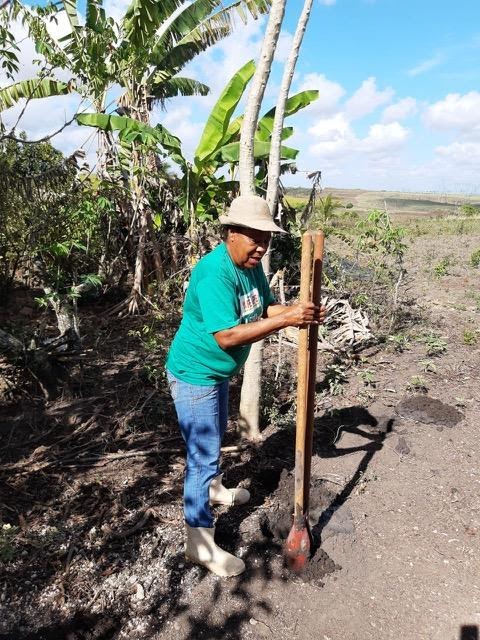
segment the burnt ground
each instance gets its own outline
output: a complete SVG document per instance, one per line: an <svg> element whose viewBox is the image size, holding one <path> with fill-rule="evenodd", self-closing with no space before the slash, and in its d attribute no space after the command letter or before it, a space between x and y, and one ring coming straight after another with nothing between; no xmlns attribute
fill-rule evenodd
<svg viewBox="0 0 480 640"><path fill-rule="evenodd" d="M92 303L82 311L88 345L85 361L76 365L70 396L46 404L27 384L16 395L11 371L5 368L0 413L1 454L0 495L0 639L60 639L77 640L198 638L332 640L402 639L454 640L475 638L480 624L480 543L479 458L480 290L477 270L467 264L470 253L480 245L480 237L463 237L445 247L443 238L418 237L409 249L408 298L416 303L406 309L415 317L395 340L369 348L347 363L346 380L325 392L324 370L331 357L320 354L310 513L315 552L303 576L291 575L283 562L282 543L290 528L293 474L294 407L291 398L295 349L270 342L266 367L273 371L281 360L279 381L268 386L266 423L261 442L246 447L235 437L235 420L230 424L223 460L226 484L240 483L252 492L252 502L237 509L217 509L217 541L244 558L248 570L237 578L223 581L184 561L181 503L183 452L161 370L156 370L176 322L169 316L156 322L155 359L138 335L149 319L113 320ZM27 292L20 294L2 321L38 321ZM428 257L434 249L436 260L455 253L449 273L435 278ZM432 334L446 344L432 354ZM238 380L232 384L233 407L238 395Z"/></svg>

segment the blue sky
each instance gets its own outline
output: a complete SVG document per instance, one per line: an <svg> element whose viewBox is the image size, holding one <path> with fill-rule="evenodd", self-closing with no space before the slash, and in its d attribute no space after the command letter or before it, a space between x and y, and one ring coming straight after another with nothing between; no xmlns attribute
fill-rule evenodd
<svg viewBox="0 0 480 640"><path fill-rule="evenodd" d="M284 179L287 184L307 186L306 171L322 169L324 186L413 191L480 193L480 0L465 0L455 3L437 0L315 0L291 92L307 88L320 90L319 101L287 121L296 131L288 143L300 150L297 162L300 172ZM185 155L192 156L209 110L230 76L246 61L257 56L265 27L265 19L238 26L235 34L198 58L185 73L208 83L213 91L205 98L174 99L168 103L166 112L156 111L153 120L162 122L183 140ZM31 106L22 121L29 134L34 137L53 128L75 108L73 99L51 99L47 110L38 103ZM301 0L289 0L280 43L264 103L264 111L274 104L284 63L302 4ZM90 132L72 126L55 141L67 153L83 144ZM126 5L123 0L105 0L108 12L120 17ZM31 50L25 42L21 53L26 64L21 77L32 75ZM93 159L94 144L90 139L88 151ZM13 108L5 119L14 117Z"/></svg>

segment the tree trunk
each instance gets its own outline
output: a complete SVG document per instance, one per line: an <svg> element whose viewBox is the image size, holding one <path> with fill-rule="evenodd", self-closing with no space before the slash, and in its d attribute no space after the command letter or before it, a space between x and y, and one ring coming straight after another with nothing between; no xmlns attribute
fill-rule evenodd
<svg viewBox="0 0 480 640"><path fill-rule="evenodd" d="M278 188L280 172L281 141L286 103L288 96L303 37L311 11L313 0L305 0L304 6L296 28L291 50L284 69L280 91L277 102L271 139L271 147L268 166L267 203L274 218L278 203ZM264 340L252 344L250 355L245 365L243 382L241 391L239 427L249 438L258 438L259 432L261 389L261 381ZM262 261L265 273L270 274L270 247ZM247 171L247 165L245 160L245 174ZM253 147L251 153L253 159Z"/></svg>
<svg viewBox="0 0 480 640"><path fill-rule="evenodd" d="M285 11L286 0L273 0L260 56L249 93L241 130L239 168L240 195L255 193L254 151L254 141L260 108L268 79ZM262 369L263 341L252 344L250 355L245 365L241 392L239 424L239 430L248 438L254 440L260 436L259 424L260 408L260 381Z"/></svg>
<svg viewBox="0 0 480 640"><path fill-rule="evenodd" d="M268 164L268 177L266 201L274 218L278 204L278 189L280 173L281 145L281 139L284 121L285 108L303 38L310 15L313 2L313 0L305 0L303 8L297 25L289 55L285 65L279 95L277 101L271 138L271 145Z"/></svg>
<svg viewBox="0 0 480 640"><path fill-rule="evenodd" d="M254 155L254 141L260 108L270 73L273 59L278 40L285 11L286 0L273 0L269 14L269 18L258 63L249 92L241 129L240 144L239 172L240 194L245 195L255 192Z"/></svg>
<svg viewBox="0 0 480 640"><path fill-rule="evenodd" d="M111 311L123 314L125 305L130 315L138 312L143 294L143 286L146 275L147 249L148 241L150 241L155 277L158 288L164 279L164 270L159 244L156 237L150 208L145 187L146 173L151 178L157 175L156 158L154 151L140 152L133 143L132 147L130 177L130 194L134 220L137 231L137 243L135 249L135 263L133 284L126 305L120 304ZM150 116L146 94L146 88L140 84L129 93L122 96L122 101L118 104L128 111L129 115L145 124L150 124Z"/></svg>

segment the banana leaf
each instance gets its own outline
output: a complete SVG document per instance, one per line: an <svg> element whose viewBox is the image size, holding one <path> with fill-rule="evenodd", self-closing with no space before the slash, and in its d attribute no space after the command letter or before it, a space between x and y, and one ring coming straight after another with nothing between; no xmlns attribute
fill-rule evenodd
<svg viewBox="0 0 480 640"><path fill-rule="evenodd" d="M306 107L318 98L319 94L318 90L309 90L301 92L290 97L287 101L285 107L285 117L291 116L301 109ZM265 141L269 140L272 133L276 108L271 108L260 120L258 124L257 139Z"/></svg>
<svg viewBox="0 0 480 640"><path fill-rule="evenodd" d="M254 73L255 69L255 65L253 61L249 61L234 75L225 88L211 112L204 129L198 146L195 153L194 163L198 168L208 158L212 157L217 151L221 144L229 126L231 117L240 100L247 85Z"/></svg>
<svg viewBox="0 0 480 640"><path fill-rule="evenodd" d="M0 89L0 112L15 105L21 98L34 99L63 95L70 93L74 88L71 83L66 83L51 79L46 78L41 80L37 79L25 80L15 83L4 88Z"/></svg>
<svg viewBox="0 0 480 640"><path fill-rule="evenodd" d="M240 147L239 142L236 142L225 145L220 149L219 154L224 162L237 163L239 160ZM254 145L254 159L268 158L271 146L270 142L255 140ZM281 160L294 160L298 154L298 150L288 147L282 145L281 150Z"/></svg>

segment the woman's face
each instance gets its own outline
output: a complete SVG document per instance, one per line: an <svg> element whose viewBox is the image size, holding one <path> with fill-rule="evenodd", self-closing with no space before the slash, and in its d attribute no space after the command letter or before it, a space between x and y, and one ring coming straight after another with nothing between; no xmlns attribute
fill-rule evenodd
<svg viewBox="0 0 480 640"><path fill-rule="evenodd" d="M267 251L271 237L271 232L265 231L261 231L244 227L229 228L227 242L231 257L237 265L243 268L253 268L257 266Z"/></svg>

